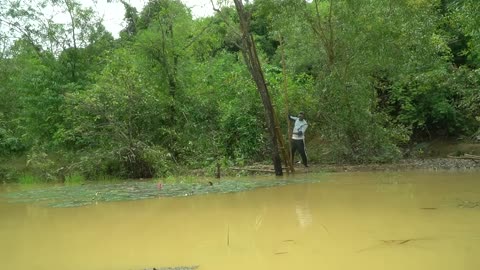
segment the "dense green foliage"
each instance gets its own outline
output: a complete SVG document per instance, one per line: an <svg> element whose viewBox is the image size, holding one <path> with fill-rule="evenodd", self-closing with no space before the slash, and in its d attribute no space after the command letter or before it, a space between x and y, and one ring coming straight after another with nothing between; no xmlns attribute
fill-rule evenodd
<svg viewBox="0 0 480 270"><path fill-rule="evenodd" d="M103 175L132 178L140 178L170 175L186 168L214 168L217 163L241 163L267 160L269 148L262 104L241 55L237 16L234 7L223 6L213 17L193 19L188 9L179 0L150 0L140 13L124 1L126 26L117 40L107 32L94 10L84 8L74 0L39 0L31 3L3 1L0 8L0 154L3 161L26 155L26 168L47 179L62 179L76 173L91 179ZM480 134L480 2L475 0L313 0L257 0L246 6L252 16L251 26L279 121L286 135L286 114L304 110L310 125L307 136L309 155L314 162L387 162L401 157L403 148L412 143L437 137L472 138ZM69 15L70 23L55 24L42 10L53 4Z"/></svg>

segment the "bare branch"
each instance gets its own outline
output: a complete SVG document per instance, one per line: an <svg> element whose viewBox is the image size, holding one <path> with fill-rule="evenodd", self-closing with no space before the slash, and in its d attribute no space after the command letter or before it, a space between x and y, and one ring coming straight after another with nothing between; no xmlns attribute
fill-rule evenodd
<svg viewBox="0 0 480 270"><path fill-rule="evenodd" d="M210 0L210 1L212 5L213 10L219 14L222 18L227 26L233 31L233 33L239 37L243 37L242 36L237 30L236 27L232 26L229 22L228 17L223 14L220 9L216 8L213 2L213 0ZM239 45L237 44L236 44L237 46Z"/></svg>

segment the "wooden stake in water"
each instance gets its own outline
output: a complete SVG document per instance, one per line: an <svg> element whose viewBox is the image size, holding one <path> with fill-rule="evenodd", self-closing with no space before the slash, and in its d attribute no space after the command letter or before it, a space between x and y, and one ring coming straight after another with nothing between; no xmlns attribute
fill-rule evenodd
<svg viewBox="0 0 480 270"><path fill-rule="evenodd" d="M227 245L228 247L230 242L229 237L229 225L227 225Z"/></svg>

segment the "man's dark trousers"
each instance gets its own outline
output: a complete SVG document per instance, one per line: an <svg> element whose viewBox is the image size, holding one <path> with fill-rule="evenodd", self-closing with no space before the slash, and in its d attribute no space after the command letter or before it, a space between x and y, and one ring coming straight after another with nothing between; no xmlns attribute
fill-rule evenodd
<svg viewBox="0 0 480 270"><path fill-rule="evenodd" d="M291 151L292 163L294 163L294 157L297 150L298 150L301 156L303 165L306 166L308 166L307 161L307 156L306 156L304 140L302 139L298 140L292 139L291 142Z"/></svg>

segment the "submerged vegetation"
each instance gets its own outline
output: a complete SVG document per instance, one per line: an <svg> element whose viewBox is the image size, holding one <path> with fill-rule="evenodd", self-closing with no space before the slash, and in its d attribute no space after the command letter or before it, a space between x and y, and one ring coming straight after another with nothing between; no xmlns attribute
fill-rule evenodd
<svg viewBox="0 0 480 270"><path fill-rule="evenodd" d="M132 181L113 184L100 184L68 185L52 187L32 189L8 193L6 196L10 202L21 203L38 203L52 207L76 207L90 205L100 202L106 202L136 200L147 199L162 197L182 197L215 193L227 193L247 191L257 188L262 188L287 185L290 184L319 182L322 178L316 177L317 178L299 179L253 180L225 180L212 182L198 183L185 182L171 183L138 182Z"/></svg>
<svg viewBox="0 0 480 270"><path fill-rule="evenodd" d="M122 179L164 177L182 174L186 171L199 168L213 172L218 167L236 166L270 160L272 148L261 100L242 56L239 18L233 6L216 5L217 12L211 17L193 18L189 9L179 0L150 0L140 12L124 1L126 25L117 38L107 31L96 11L82 6L78 0L7 1L0 10L0 180L27 183L34 181L79 184L104 177ZM475 140L480 138L480 2L475 0L374 1L320 0L255 0L244 7L251 16L250 29L262 67L263 74L282 132L286 134L286 114L305 110L309 125L306 144L312 163L351 163L356 164L392 162L412 153L419 143L441 137ZM70 21L62 23L53 22L46 11L51 4L69 14Z"/></svg>

